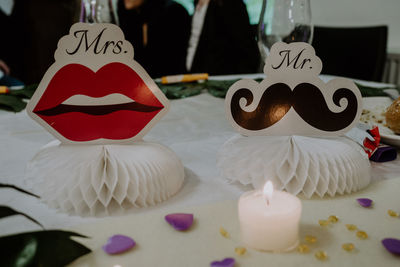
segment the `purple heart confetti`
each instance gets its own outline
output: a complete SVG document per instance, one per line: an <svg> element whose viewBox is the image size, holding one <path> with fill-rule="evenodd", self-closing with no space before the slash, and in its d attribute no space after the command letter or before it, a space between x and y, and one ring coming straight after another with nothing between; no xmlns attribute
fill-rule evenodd
<svg viewBox="0 0 400 267"><path fill-rule="evenodd" d="M364 207L371 207L371 206L373 202L371 199L367 198L358 198L357 200L360 205Z"/></svg>
<svg viewBox="0 0 400 267"><path fill-rule="evenodd" d="M126 251L132 248L136 245L136 242L131 238L127 236L123 235L112 235L108 240L106 244L102 247L105 252L112 255L114 254L118 254Z"/></svg>
<svg viewBox="0 0 400 267"><path fill-rule="evenodd" d="M233 267L235 264L235 259L233 258L226 258L221 261L215 261L211 262L210 266L213 267Z"/></svg>
<svg viewBox="0 0 400 267"><path fill-rule="evenodd" d="M397 255L400 255L400 240L392 238L386 238L382 240L382 242L383 246L390 252Z"/></svg>
<svg viewBox="0 0 400 267"><path fill-rule="evenodd" d="M169 214L165 216L165 220L175 229L179 231L183 231L188 229L192 226L193 222L194 219L193 214L181 213L172 213L174 214Z"/></svg>

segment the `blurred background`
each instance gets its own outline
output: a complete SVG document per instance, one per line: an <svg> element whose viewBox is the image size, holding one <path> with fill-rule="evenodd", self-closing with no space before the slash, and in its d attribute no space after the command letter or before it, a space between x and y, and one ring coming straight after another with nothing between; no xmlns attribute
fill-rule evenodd
<svg viewBox="0 0 400 267"><path fill-rule="evenodd" d="M4 60L9 66L13 75L27 83L35 83L39 82L44 73L54 60L53 56L59 38L68 33L70 26L79 20L81 5L80 0L0 0L2 38L0 49L0 59ZM379 1L373 0L310 0L312 13L312 22L315 28L313 45L319 47L318 38L323 39L324 29L320 31L319 27L356 27L385 26L387 31L384 37L385 41L379 43L385 46L385 63L374 77L369 76L365 79L400 84L400 4L400 0L383 0ZM252 27L254 39L256 37L256 30L263 0L244 0L250 23ZM185 8L190 16L194 15L195 5L193 0L175 0ZM366 32L363 37L363 44L367 44L370 40L374 40L375 36ZM321 53L335 49L335 44L331 43L329 47L320 48ZM344 44L351 42L349 37L336 37L341 39L337 42ZM354 53L357 53L357 48L354 48ZM359 49L364 45L358 44ZM353 77L358 78L364 78L363 76ZM341 75L343 73L330 73ZM190 24L190 19L185 24ZM268 0L272 2L280 0Z"/></svg>
<svg viewBox="0 0 400 267"><path fill-rule="evenodd" d="M312 15L313 23L316 25L327 26L359 26L382 25L388 25L389 29L388 48L400 49L400 1L396 0L350 0L352 1L344 0L311 0ZM261 0L244 0L249 14L251 24L257 24L261 8L262 2ZM175 0L186 8L191 15L194 11L193 4L193 0ZM270 0L274 2L279 0Z"/></svg>

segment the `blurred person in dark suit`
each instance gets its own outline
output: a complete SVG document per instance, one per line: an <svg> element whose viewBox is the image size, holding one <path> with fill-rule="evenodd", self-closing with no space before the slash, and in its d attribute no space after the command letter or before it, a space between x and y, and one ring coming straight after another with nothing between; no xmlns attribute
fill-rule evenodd
<svg viewBox="0 0 400 267"><path fill-rule="evenodd" d="M254 31L250 24L246 7L242 0L195 0L196 10L192 22L192 31L188 50L187 67L191 73L206 72L212 75L250 73L257 72L259 66L260 58Z"/></svg>
<svg viewBox="0 0 400 267"><path fill-rule="evenodd" d="M7 41L10 47L8 51L13 56L4 60L10 65L13 74L27 84L39 83L47 69L54 61L54 53L57 47L58 40L63 36L69 33L69 30L72 24L78 21L80 9L80 0L34 0L14 0L14 6L10 18L10 26L11 32Z"/></svg>
<svg viewBox="0 0 400 267"><path fill-rule="evenodd" d="M168 0L119 0L118 5L118 14L120 26L124 33L126 40L132 43L134 50L134 59L139 62L150 75L154 78L166 75L186 73L185 60L186 60L187 46L190 33L190 16L184 7L174 1Z"/></svg>
<svg viewBox="0 0 400 267"><path fill-rule="evenodd" d="M0 24L2 27L2 38L0 42L0 85L4 85L9 87L12 86L21 86L24 84L13 76L19 72L13 70L15 66L16 70L16 63L15 58L18 58L16 54L15 48L13 45L13 41L14 37L12 19L7 15L0 9ZM8 66L11 64L8 62L12 62L12 67Z"/></svg>
<svg viewBox="0 0 400 267"><path fill-rule="evenodd" d="M17 79L11 76L10 75L11 71L9 66L4 61L0 59L0 86L15 87L20 87L24 85L24 83Z"/></svg>

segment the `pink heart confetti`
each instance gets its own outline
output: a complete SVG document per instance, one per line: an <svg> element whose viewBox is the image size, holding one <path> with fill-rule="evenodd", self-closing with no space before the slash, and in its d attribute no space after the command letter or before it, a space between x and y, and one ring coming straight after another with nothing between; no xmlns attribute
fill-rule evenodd
<svg viewBox="0 0 400 267"><path fill-rule="evenodd" d="M127 236L123 235L113 235L113 236L109 238L106 244L102 247L105 252L112 255L114 254L118 254L126 251L132 248L136 245L136 242L131 238Z"/></svg>
<svg viewBox="0 0 400 267"><path fill-rule="evenodd" d="M192 226L193 222L194 219L193 214L181 213L172 213L174 214L169 214L165 216L165 220L178 231L183 231L188 229Z"/></svg>
<svg viewBox="0 0 400 267"><path fill-rule="evenodd" d="M211 262L210 266L213 267L233 267L235 264L235 259L233 258L226 258L221 261L215 261Z"/></svg>
<svg viewBox="0 0 400 267"><path fill-rule="evenodd" d="M367 198L358 198L357 200L360 205L364 207L370 207L372 205L373 201L371 199Z"/></svg>
<svg viewBox="0 0 400 267"><path fill-rule="evenodd" d="M400 255L400 240L392 238L386 238L382 240L382 242L383 246L390 252L397 255Z"/></svg>

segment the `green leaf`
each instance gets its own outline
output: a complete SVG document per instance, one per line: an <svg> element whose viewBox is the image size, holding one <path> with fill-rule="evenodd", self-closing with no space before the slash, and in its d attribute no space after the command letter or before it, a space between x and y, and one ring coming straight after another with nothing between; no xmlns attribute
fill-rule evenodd
<svg viewBox="0 0 400 267"><path fill-rule="evenodd" d="M184 83L168 84L164 84L158 83L158 85L161 90L166 96L169 99L179 99L188 97L200 94L203 89L205 88L202 84L198 83Z"/></svg>
<svg viewBox="0 0 400 267"><path fill-rule="evenodd" d="M224 80L220 81L214 80L208 80L205 85L207 89L210 94L216 97L223 98L225 98L226 94L229 89L238 79L234 79L236 80Z"/></svg>
<svg viewBox="0 0 400 267"><path fill-rule="evenodd" d="M30 192L20 188L14 185L0 183L0 188L10 188L26 194L33 196L33 197L40 198L39 196L34 194Z"/></svg>
<svg viewBox="0 0 400 267"><path fill-rule="evenodd" d="M388 96L388 94L384 92L384 90L389 89L394 89L398 91L400 94L400 87L382 87L380 88L367 86L357 83L355 83L359 89L363 97L383 96Z"/></svg>
<svg viewBox="0 0 400 267"><path fill-rule="evenodd" d="M27 239L21 251L17 256L16 259L15 266L22 267L29 266L32 262L36 253L38 245L38 242L33 238L27 238Z"/></svg>
<svg viewBox="0 0 400 267"><path fill-rule="evenodd" d="M48 231L40 231L17 234L3 237L0 238L0 266L39 266L43 267L64 266L72 262L76 259L92 251L78 242L71 239L71 237L87 237L77 233L58 230L50 230Z"/></svg>
<svg viewBox="0 0 400 267"><path fill-rule="evenodd" d="M380 88L365 86L358 83L355 83L356 85L359 89L363 97L381 96L387 96L387 95L383 90L389 88Z"/></svg>
<svg viewBox="0 0 400 267"><path fill-rule="evenodd" d="M21 89L17 89L15 90L11 89L9 95L18 96L16 97L26 98L30 99L34 93L38 86L38 84L33 84L31 85L25 86L25 87Z"/></svg>
<svg viewBox="0 0 400 267"><path fill-rule="evenodd" d="M26 106L26 102L23 101L23 99L30 99L34 93L38 86L37 84L34 84L26 86L24 88L20 89L11 89L9 93L0 95L0 109L4 109L9 111L18 112L22 111Z"/></svg>
<svg viewBox="0 0 400 267"><path fill-rule="evenodd" d="M16 96L11 95L7 94L8 95L3 94L1 95L0 96L0 108L5 109L10 111L19 112L23 110L26 106L26 103L22 100Z"/></svg>
<svg viewBox="0 0 400 267"><path fill-rule="evenodd" d="M43 226L37 221L28 215L24 213L17 211L9 207L5 206L0 206L0 219L3 218L16 215L21 215L25 217L33 222L37 224L43 228Z"/></svg>

